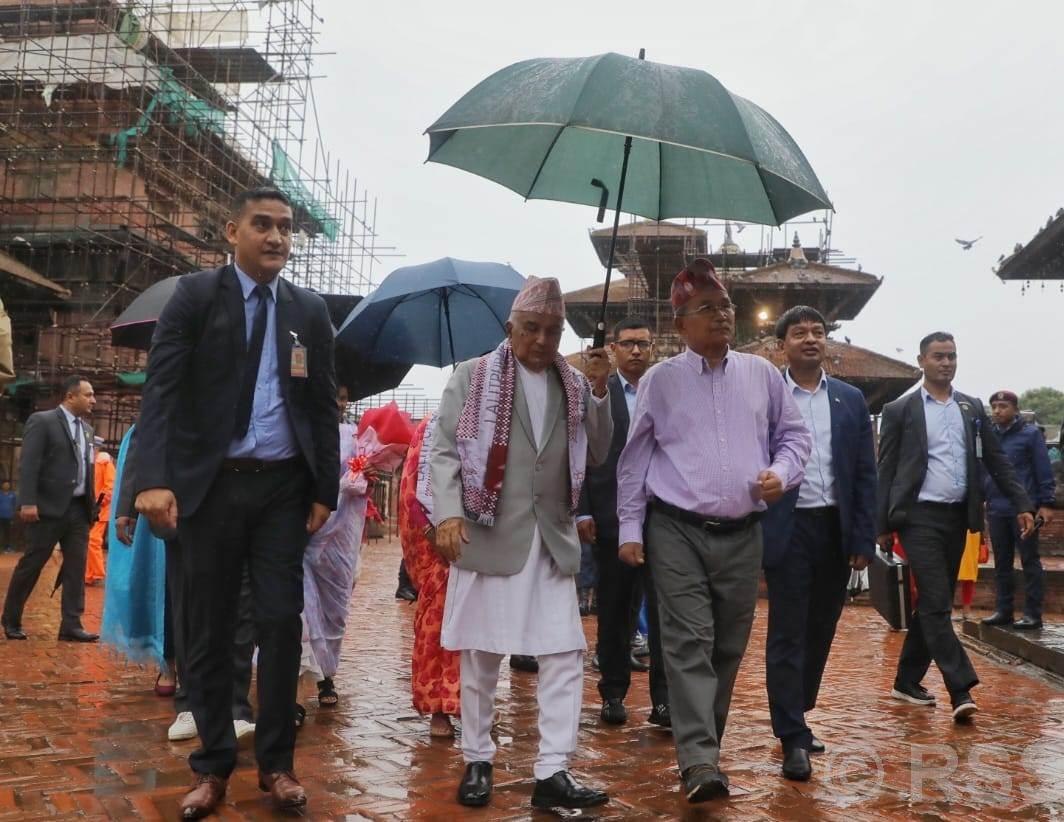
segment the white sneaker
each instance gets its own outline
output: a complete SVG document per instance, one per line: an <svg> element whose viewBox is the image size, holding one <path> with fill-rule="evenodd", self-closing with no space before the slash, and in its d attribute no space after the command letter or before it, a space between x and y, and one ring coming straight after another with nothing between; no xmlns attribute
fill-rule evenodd
<svg viewBox="0 0 1064 822"><path fill-rule="evenodd" d="M245 720L239 719L234 721L234 731L238 740L246 736L253 734L255 730L255 724Z"/></svg>
<svg viewBox="0 0 1064 822"><path fill-rule="evenodd" d="M168 730L168 739L171 741L179 741L191 739L197 737L197 730L194 718L191 712L186 711L178 714L175 720Z"/></svg>

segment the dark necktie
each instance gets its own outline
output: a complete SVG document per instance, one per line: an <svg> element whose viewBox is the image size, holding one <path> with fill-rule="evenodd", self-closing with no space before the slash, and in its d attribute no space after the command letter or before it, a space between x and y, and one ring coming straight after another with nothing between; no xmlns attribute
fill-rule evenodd
<svg viewBox="0 0 1064 822"><path fill-rule="evenodd" d="M249 427L259 366L263 349L267 322L268 302L272 295L268 287L263 285L257 285L253 292L259 300L255 313L248 347L242 384L236 412L234 438L239 440L245 437Z"/></svg>
<svg viewBox="0 0 1064 822"><path fill-rule="evenodd" d="M85 473L86 469L85 462L85 455L83 449L83 438L82 423L80 418L75 418L74 425L74 443L78 458L77 486L82 486L85 480Z"/></svg>

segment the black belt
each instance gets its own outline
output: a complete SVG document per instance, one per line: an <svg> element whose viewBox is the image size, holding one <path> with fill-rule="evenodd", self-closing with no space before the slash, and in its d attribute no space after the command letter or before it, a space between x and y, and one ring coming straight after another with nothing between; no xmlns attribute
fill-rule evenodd
<svg viewBox="0 0 1064 822"><path fill-rule="evenodd" d="M284 459L269 461L251 458L226 458L221 465L221 470L237 473L262 473L297 467L303 465L303 459L300 455Z"/></svg>
<svg viewBox="0 0 1064 822"><path fill-rule="evenodd" d="M801 507L795 509L796 513L803 514L807 516L818 517L836 516L838 513L838 506L823 506L821 507Z"/></svg>
<svg viewBox="0 0 1064 822"><path fill-rule="evenodd" d="M921 506L925 506L944 511L967 510L967 502L952 502L922 501L918 500L917 504Z"/></svg>
<svg viewBox="0 0 1064 822"><path fill-rule="evenodd" d="M734 533L751 527L761 519L761 512L754 512L742 518L732 519L706 516L677 507L658 499L654 499L649 503L652 509L684 523L692 525L710 533L719 534Z"/></svg>

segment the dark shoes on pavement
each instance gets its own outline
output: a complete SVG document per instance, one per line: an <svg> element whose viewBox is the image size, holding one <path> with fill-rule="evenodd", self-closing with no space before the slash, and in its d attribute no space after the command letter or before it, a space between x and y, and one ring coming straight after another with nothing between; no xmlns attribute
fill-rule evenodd
<svg viewBox="0 0 1064 822"><path fill-rule="evenodd" d="M1012 624L1012 628L1019 630L1041 630L1043 626L1041 619L1035 619L1027 616L1026 615Z"/></svg>
<svg viewBox="0 0 1064 822"><path fill-rule="evenodd" d="M1013 622L1013 618L1011 614L1007 614L999 611L991 615L980 620L981 624L992 626L999 626L1008 625Z"/></svg>
<svg viewBox="0 0 1064 822"><path fill-rule="evenodd" d="M891 693L893 697L910 703L910 704L931 706L935 705L936 701L934 696L919 684L905 683L895 681Z"/></svg>
<svg viewBox="0 0 1064 822"><path fill-rule="evenodd" d="M627 710L621 698L611 698L603 701L600 715L602 720L608 724L621 725L626 723L628 717Z"/></svg>
<svg viewBox="0 0 1064 822"><path fill-rule="evenodd" d="M574 809L593 807L608 802L608 795L603 791L586 787L577 782L568 771L563 770L555 773L548 779L536 781L531 801L534 808L545 809L560 807Z"/></svg>
<svg viewBox="0 0 1064 822"><path fill-rule="evenodd" d="M89 643L93 643L99 641L99 634L88 632L80 628L60 632L58 635L58 641Z"/></svg>
<svg viewBox="0 0 1064 822"><path fill-rule="evenodd" d="M307 803L307 798L304 790L292 771L280 771L269 773L259 771L259 789L270 794L276 809L296 809L305 807Z"/></svg>
<svg viewBox="0 0 1064 822"><path fill-rule="evenodd" d="M672 728L670 707L666 704L659 704L654 706L647 720L651 724L665 728Z"/></svg>
<svg viewBox="0 0 1064 822"><path fill-rule="evenodd" d="M966 691L955 694L952 698L952 704L953 706L952 717L955 723L964 723L969 722L978 709L976 704L968 692Z"/></svg>
<svg viewBox="0 0 1064 822"><path fill-rule="evenodd" d="M821 740L814 736L813 735L809 750L810 754L823 754L826 750L826 746Z"/></svg>
<svg viewBox="0 0 1064 822"><path fill-rule="evenodd" d="M521 655L511 655L509 662L511 669L532 673L538 673L539 669L539 663L535 656Z"/></svg>
<svg viewBox="0 0 1064 822"><path fill-rule="evenodd" d="M418 596L418 592L411 586L406 584L400 584L395 593L395 598L401 600L413 602L417 600Z"/></svg>
<svg viewBox="0 0 1064 822"><path fill-rule="evenodd" d="M683 771L682 777L684 792L688 802L693 804L707 801L720 796L729 795L728 778L714 766L705 764L691 766Z"/></svg>
<svg viewBox="0 0 1064 822"><path fill-rule="evenodd" d="M493 786L493 763L485 761L476 761L467 764L466 770L458 788L457 797L459 803L465 806L474 807L486 806L490 800Z"/></svg>
<svg viewBox="0 0 1064 822"><path fill-rule="evenodd" d="M11 640L27 640L27 636L20 627L4 624L3 629L6 639Z"/></svg>
<svg viewBox="0 0 1064 822"><path fill-rule="evenodd" d="M193 786L180 803L181 819L191 820L203 818L213 813L224 798L227 787L227 779L211 774L195 774Z"/></svg>
<svg viewBox="0 0 1064 822"><path fill-rule="evenodd" d="M794 747L784 752L784 758L782 768L782 774L787 780L806 781L811 777L812 771L809 751L799 747Z"/></svg>
<svg viewBox="0 0 1064 822"><path fill-rule="evenodd" d="M649 672L649 665L637 657L636 655L632 654L629 661L631 671L636 672Z"/></svg>

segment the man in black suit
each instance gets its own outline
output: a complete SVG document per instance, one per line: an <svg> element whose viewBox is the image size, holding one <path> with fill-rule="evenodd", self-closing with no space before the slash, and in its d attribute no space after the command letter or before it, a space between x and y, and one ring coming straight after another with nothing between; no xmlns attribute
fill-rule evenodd
<svg viewBox="0 0 1064 822"><path fill-rule="evenodd" d="M903 645L892 691L894 697L916 705L935 705L935 698L920 684L932 660L938 665L950 695L954 721L968 721L978 709L969 692L979 680L951 622L952 601L967 531L983 531L983 496L979 470L980 463L1019 512L1017 519L1022 536L1032 533L1034 507L1016 476L980 400L953 390L952 381L956 372L957 353L953 335L937 331L921 339L918 363L925 375L921 389L884 406L881 420L877 514L878 543L885 549L892 542L891 531L897 531L917 585L916 609Z"/></svg>
<svg viewBox="0 0 1064 822"><path fill-rule="evenodd" d="M802 484L791 490L767 510L762 522L764 550L763 563L769 598L768 633L766 643L766 681L773 732L784 750L783 777L806 781L812 773L809 755L825 750L806 723L805 714L815 707L820 686L845 599L851 569L865 569L875 552L876 467L870 413L859 389L826 375L822 365L826 350L827 324L822 314L809 306L795 306L780 316L774 331L788 362L783 374L813 441Z"/></svg>
<svg viewBox="0 0 1064 822"><path fill-rule="evenodd" d="M63 557L60 579L62 586L61 609L62 616L58 639L64 641L95 642L99 635L84 631L81 620L84 609L84 580L89 530L95 517L95 498L92 444L93 432L83 419L91 414L95 401L92 385L81 376L71 376L63 384L63 402L57 409L31 414L24 429L20 463L20 518L27 526L27 548L13 572L3 610L2 622L5 635L9 640L26 640L21 624L24 606L56 544L60 545Z"/></svg>
<svg viewBox="0 0 1064 822"><path fill-rule="evenodd" d="M339 478L339 448L332 324L322 298L279 277L289 256L293 217L288 197L274 189L255 189L237 197L225 234L235 253L233 264L183 277L160 317L153 338L139 426L136 508L157 528L176 525L183 558L188 699L203 746L189 757L196 782L181 804L184 819L209 815L223 798L236 758L236 741L230 712L233 686L232 651L242 571L246 563L251 581L259 652L256 745L260 789L270 792L278 808L300 808L307 799L293 772L298 674L301 649L302 557L309 535L320 529L337 502Z"/></svg>
<svg viewBox="0 0 1064 822"><path fill-rule="evenodd" d="M628 711L623 703L630 685L632 665L631 644L638 604L633 601L641 587L646 591L650 654L649 679L652 710L648 722L664 727L671 727L667 688L659 640L657 607L652 585L639 585L647 567L635 568L621 561L618 556L619 532L617 513L617 462L625 444L639 380L653 362L653 343L650 329L646 321L630 318L619 322L613 330L610 347L617 370L609 379L613 435L607 460L599 466L589 466L578 512L578 530L581 542L593 545L599 572L597 595L597 654L600 672L599 691L603 702L600 715L603 721L612 724L625 724Z"/></svg>

